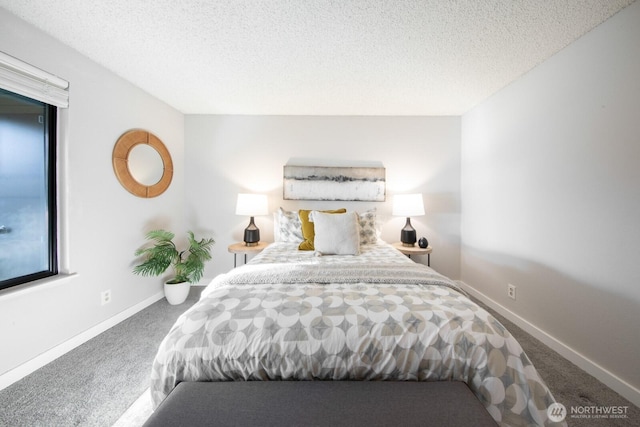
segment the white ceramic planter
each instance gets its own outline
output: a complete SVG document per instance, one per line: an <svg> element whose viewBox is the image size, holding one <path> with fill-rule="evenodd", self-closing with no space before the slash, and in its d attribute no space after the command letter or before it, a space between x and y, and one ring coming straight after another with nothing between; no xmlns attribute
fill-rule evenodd
<svg viewBox="0 0 640 427"><path fill-rule="evenodd" d="M189 293L190 287L190 282L184 282L182 283L172 284L164 283L164 289L165 297L171 305L178 305L183 303L187 298Z"/></svg>

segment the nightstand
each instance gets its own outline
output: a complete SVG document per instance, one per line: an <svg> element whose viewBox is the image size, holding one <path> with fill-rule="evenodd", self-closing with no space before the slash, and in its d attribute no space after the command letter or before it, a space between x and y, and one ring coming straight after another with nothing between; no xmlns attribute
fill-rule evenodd
<svg viewBox="0 0 640 427"><path fill-rule="evenodd" d="M243 242L239 242L228 246L228 252L233 253L234 255L234 267L235 269L237 264L236 259L237 254L244 254L244 263L246 264L248 254L255 254L259 253L266 248L270 244L267 242L259 241L257 245L253 246L248 246Z"/></svg>
<svg viewBox="0 0 640 427"><path fill-rule="evenodd" d="M402 253L406 255L411 259L411 255L427 255L427 265L430 266L430 255L432 251L431 245L426 248L421 248L418 246L405 246L400 242L396 242L391 245Z"/></svg>

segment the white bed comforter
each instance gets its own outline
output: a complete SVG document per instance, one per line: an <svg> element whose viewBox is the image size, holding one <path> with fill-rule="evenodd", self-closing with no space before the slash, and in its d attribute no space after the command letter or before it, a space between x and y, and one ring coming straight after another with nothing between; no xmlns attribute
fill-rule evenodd
<svg viewBox="0 0 640 427"><path fill-rule="evenodd" d="M156 407L180 381L299 380L408 380L428 381L457 380L466 382L495 420L502 425L550 425L546 410L555 400L518 343L496 319L465 296L452 281L423 265L414 263L387 244L366 245L361 256L315 257L312 253L293 250L291 244L273 244L249 264L217 277L203 292L201 300L179 318L161 345L153 365L151 395Z"/></svg>

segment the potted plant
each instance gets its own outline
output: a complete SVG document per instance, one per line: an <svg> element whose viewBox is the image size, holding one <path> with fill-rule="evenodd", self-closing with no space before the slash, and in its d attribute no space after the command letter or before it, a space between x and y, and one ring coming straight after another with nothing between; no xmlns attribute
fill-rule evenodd
<svg viewBox="0 0 640 427"><path fill-rule="evenodd" d="M179 251L173 241L175 234L168 231L162 230L154 230L147 233L146 239L152 241L153 245L136 250L135 256L144 256L144 262L134 267L133 272L143 276L158 276L164 273L169 267L173 268L174 276L165 282L164 289L166 297L170 304L175 305L183 303L187 298L191 284L196 283L201 279L204 271L204 263L212 258L210 253L214 240L210 238L206 239L196 240L193 232L188 231L189 248Z"/></svg>

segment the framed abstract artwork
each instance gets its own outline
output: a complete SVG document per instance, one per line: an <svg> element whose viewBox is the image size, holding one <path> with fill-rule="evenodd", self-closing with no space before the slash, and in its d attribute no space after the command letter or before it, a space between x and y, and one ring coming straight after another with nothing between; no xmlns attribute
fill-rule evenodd
<svg viewBox="0 0 640 427"><path fill-rule="evenodd" d="M385 201L386 188L385 183L385 167L336 167L314 166L299 166L285 165L284 169L283 188L283 199L288 200L316 200L339 201Z"/></svg>

